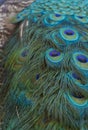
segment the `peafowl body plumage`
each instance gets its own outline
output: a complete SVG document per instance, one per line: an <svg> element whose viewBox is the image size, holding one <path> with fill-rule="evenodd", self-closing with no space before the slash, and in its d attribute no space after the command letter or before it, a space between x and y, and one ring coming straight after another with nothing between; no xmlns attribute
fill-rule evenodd
<svg viewBox="0 0 88 130"><path fill-rule="evenodd" d="M8 42L4 48L5 57L3 61L6 75L5 80L2 91L4 98L3 97L4 110L3 123L4 121L3 130L88 130L88 2L79 0L43 0L37 0L29 6L24 9L19 13L11 18L10 19L11 24L18 24L18 27L14 33L11 39L8 40Z"/></svg>
<svg viewBox="0 0 88 130"><path fill-rule="evenodd" d="M12 34L14 32L15 26L11 24L8 22L7 22L6 18L9 16L11 16L19 12L25 7L29 5L34 1L32 0L0 0L0 47L1 49L7 40Z"/></svg>

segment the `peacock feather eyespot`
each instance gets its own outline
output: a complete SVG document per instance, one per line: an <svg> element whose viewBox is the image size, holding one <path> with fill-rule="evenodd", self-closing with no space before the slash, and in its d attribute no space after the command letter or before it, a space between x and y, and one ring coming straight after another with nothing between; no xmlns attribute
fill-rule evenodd
<svg viewBox="0 0 88 130"><path fill-rule="evenodd" d="M23 91L19 93L17 98L15 95L16 101L17 99L17 104L20 105L32 107L34 103L33 102L29 95L28 94L26 95L24 91Z"/></svg>
<svg viewBox="0 0 88 130"><path fill-rule="evenodd" d="M79 76L77 72L69 72L68 74L69 78L75 81L76 82L81 83L81 79L80 74Z"/></svg>
<svg viewBox="0 0 88 130"><path fill-rule="evenodd" d="M75 73L72 73L72 76L74 79L81 80L80 76Z"/></svg>
<svg viewBox="0 0 88 130"><path fill-rule="evenodd" d="M55 14L56 17L60 17L62 15L58 14Z"/></svg>
<svg viewBox="0 0 88 130"><path fill-rule="evenodd" d="M56 57L60 55L60 52L58 52L55 50L52 51L48 54L52 57Z"/></svg>
<svg viewBox="0 0 88 130"><path fill-rule="evenodd" d="M37 81L40 77L40 74L36 74L36 79Z"/></svg>
<svg viewBox="0 0 88 130"><path fill-rule="evenodd" d="M70 27L63 27L65 28L60 28L60 34L63 39L69 43L67 44L70 44L79 40L79 34L76 29L74 29Z"/></svg>
<svg viewBox="0 0 88 130"><path fill-rule="evenodd" d="M60 20L60 22L64 20L66 16L64 15L58 14L60 13L54 13L56 14L51 14L49 15L49 19L54 21L59 22Z"/></svg>
<svg viewBox="0 0 88 130"><path fill-rule="evenodd" d="M82 54L80 54L76 57L79 62L83 63L87 63L88 62L88 58L84 55Z"/></svg>
<svg viewBox="0 0 88 130"><path fill-rule="evenodd" d="M26 60L27 60L28 55L29 51L28 48L24 48L20 51L19 52L18 59L18 63L21 63L25 61Z"/></svg>
<svg viewBox="0 0 88 130"><path fill-rule="evenodd" d="M85 96L80 93L76 92L72 92L72 94L71 94L73 97L81 99L84 98L84 97Z"/></svg>
<svg viewBox="0 0 88 130"><path fill-rule="evenodd" d="M87 76L88 76L88 55L86 53L82 52L77 52L73 53L72 59L72 63L76 66L75 67L79 69L79 71L80 71Z"/></svg>
<svg viewBox="0 0 88 130"><path fill-rule="evenodd" d="M71 72L67 74L71 77L68 78L73 81L76 86L84 91L84 89L87 93L88 91L88 85L87 81L86 81L83 79L82 78L80 75L75 72Z"/></svg>
<svg viewBox="0 0 88 130"><path fill-rule="evenodd" d="M27 56L29 52L28 48L25 48L27 49L23 49L21 52L21 56L23 57L26 57Z"/></svg>
<svg viewBox="0 0 88 130"><path fill-rule="evenodd" d="M88 17L80 16L82 15L78 16L75 15L74 18L80 22L84 24L87 24L88 22Z"/></svg>
<svg viewBox="0 0 88 130"><path fill-rule="evenodd" d="M65 16L60 14L54 13L56 14L51 14L48 16L47 14L43 20L44 25L47 26L54 26L60 24L65 18Z"/></svg>
<svg viewBox="0 0 88 130"><path fill-rule="evenodd" d="M19 19L20 19L20 15L17 15L16 18Z"/></svg>
<svg viewBox="0 0 88 130"><path fill-rule="evenodd" d="M18 51L13 53L12 62L14 60L14 64L11 65L11 66L13 70L19 70L23 66L24 62L26 62L28 58L28 53L29 53L29 51L28 48L19 49L17 50ZM17 53L17 54L16 54Z"/></svg>
<svg viewBox="0 0 88 130"><path fill-rule="evenodd" d="M81 94L83 93L75 92L71 92L73 93L68 93L65 95L67 99L72 105L72 106L77 108L78 110L82 108L87 108L88 106L88 100L84 98L86 97L83 95Z"/></svg>
<svg viewBox="0 0 88 130"><path fill-rule="evenodd" d="M52 48L50 48L50 49L46 51L45 58L47 65L51 67L60 67L60 65L62 61L64 56L63 53L60 52Z"/></svg>

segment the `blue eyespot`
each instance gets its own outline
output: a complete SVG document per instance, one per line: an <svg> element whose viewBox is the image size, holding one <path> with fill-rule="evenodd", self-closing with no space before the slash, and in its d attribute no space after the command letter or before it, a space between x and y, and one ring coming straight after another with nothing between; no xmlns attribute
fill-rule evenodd
<svg viewBox="0 0 88 130"><path fill-rule="evenodd" d="M70 43L74 42L78 41L79 37L79 35L77 31L77 30L74 29L70 27L65 27L60 29L60 34L63 39L67 42L69 43L67 44L72 44Z"/></svg>
<svg viewBox="0 0 88 130"><path fill-rule="evenodd" d="M82 52L75 52L74 54L73 52L72 60L72 64L81 72L85 75L88 76L88 55L86 53Z"/></svg>
<svg viewBox="0 0 88 130"><path fill-rule="evenodd" d="M78 16L75 15L74 18L81 23L86 24L88 23L88 17L80 16L82 15Z"/></svg>
<svg viewBox="0 0 88 130"><path fill-rule="evenodd" d="M66 93L65 96L66 98L72 106L79 110L79 113L82 108L84 109L88 107L88 100L86 99L85 99L84 95L80 94L82 93L77 92L74 92L70 93Z"/></svg>
<svg viewBox="0 0 88 130"><path fill-rule="evenodd" d="M88 92L88 82L87 84L86 80L82 79L82 78L78 73L74 72L69 72L68 74L70 81L71 79L76 86L77 87L81 89L83 91Z"/></svg>
<svg viewBox="0 0 88 130"><path fill-rule="evenodd" d="M45 57L47 65L51 67L56 67L56 68L60 66L64 56L63 53L60 52L52 48L50 48L50 49L46 51Z"/></svg>
<svg viewBox="0 0 88 130"><path fill-rule="evenodd" d="M65 16L60 14L56 14L58 13L54 14L50 14L49 16L47 15L44 19L43 21L44 25L49 26L53 26L57 25L62 22L65 18Z"/></svg>

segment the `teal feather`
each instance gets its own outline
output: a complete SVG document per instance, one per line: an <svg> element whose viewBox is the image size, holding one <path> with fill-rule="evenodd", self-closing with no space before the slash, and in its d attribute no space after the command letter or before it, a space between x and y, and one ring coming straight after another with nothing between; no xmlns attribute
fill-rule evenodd
<svg viewBox="0 0 88 130"><path fill-rule="evenodd" d="M3 121L5 122L3 128L9 130L9 129L24 130L68 130L87 130L88 128L88 92L88 30L88 12L87 8L88 4L85 5L81 0L76 1L70 0L71 1L61 0L50 0L52 1L44 0L36 0L36 1L16 15L9 21L15 24L19 23L24 27L19 26L13 36L8 42L4 49L6 57L4 58L5 69L7 73L6 82L3 87L7 89L5 97L3 100L4 104L4 109L5 113ZM19 38L20 28L21 27L21 31L22 36ZM9 115L11 108L14 110Z"/></svg>

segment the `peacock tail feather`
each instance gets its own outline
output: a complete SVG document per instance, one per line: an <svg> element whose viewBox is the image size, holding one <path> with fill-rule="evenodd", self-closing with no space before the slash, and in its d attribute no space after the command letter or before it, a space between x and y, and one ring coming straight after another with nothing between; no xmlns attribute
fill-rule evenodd
<svg viewBox="0 0 88 130"><path fill-rule="evenodd" d="M9 19L12 24L18 24L18 27L4 48L4 54L5 56L3 60L6 75L5 82L1 91L6 93L3 99L4 108L4 112L3 123L4 121L3 129L6 130L75 130L88 130L88 68L88 2L79 0L72 0L68 1L64 0L44 0L37 0L29 6L25 8L19 13Z"/></svg>

